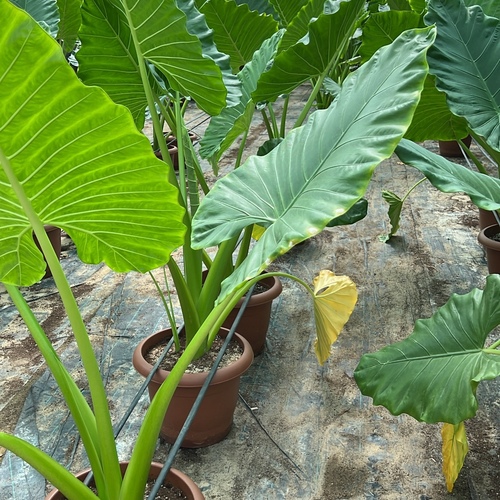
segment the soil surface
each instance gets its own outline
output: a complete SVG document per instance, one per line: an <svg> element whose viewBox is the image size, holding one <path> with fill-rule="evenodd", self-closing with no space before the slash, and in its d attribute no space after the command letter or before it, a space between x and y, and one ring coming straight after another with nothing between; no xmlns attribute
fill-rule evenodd
<svg viewBox="0 0 500 500"><path fill-rule="evenodd" d="M440 426L422 424L404 415L395 417L360 394L352 375L362 355L409 336L417 319L428 317L454 293L464 293L483 284L488 273L483 250L477 242L477 210L463 194L442 194L424 182L411 194L404 208L399 233L386 244L378 238L389 231L388 211L380 190L392 190L402 197L420 176L392 157L377 168L368 193L369 215L355 225L328 229L294 249L271 265L273 270L288 271L310 282L321 269L329 269L340 275L349 275L358 286L359 302L325 365L319 367L314 354L313 310L307 295L295 282L284 280L282 296L275 300L266 348L242 379L233 428L225 441L205 449L180 450L173 464L197 482L208 500L302 499L317 500L363 499L499 499L498 474L500 467L500 410L498 381L482 382L478 388L479 409L475 418L466 422L470 451L453 493L447 493L442 473ZM119 420L143 381L130 364L133 350L142 338L169 325L150 278L134 273L119 276L105 267L81 264L69 239L64 239L62 261L83 312L98 357L115 421ZM59 392L3 288L0 292L0 428L30 440L75 472L87 466L79 438ZM85 396L89 394L72 336L51 278L23 291ZM5 500L42 499L47 487L42 477L8 452L0 465L0 499ZM149 398L144 394L117 442L121 460L129 458ZM164 463L170 447L159 441L154 460ZM257 124L249 140L261 144L264 128ZM436 143L425 144L437 152Z"/></svg>

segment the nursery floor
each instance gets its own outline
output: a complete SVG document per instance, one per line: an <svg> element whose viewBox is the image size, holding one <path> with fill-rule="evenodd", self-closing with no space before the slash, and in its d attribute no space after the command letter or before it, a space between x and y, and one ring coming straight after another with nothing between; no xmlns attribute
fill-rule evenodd
<svg viewBox="0 0 500 500"><path fill-rule="evenodd" d="M404 211L399 235L386 244L380 242L378 236L388 231L389 224L380 189L389 189L401 195L420 177L393 158L378 167L369 191L369 217L352 226L327 230L276 261L273 267L310 279L323 267L351 277L359 287L359 301L328 362L320 368L311 349L314 341L311 304L296 284L285 280L283 294L276 300L265 352L257 358L240 385L242 400L237 407L233 429L223 442L205 449L179 451L174 465L195 479L208 500L304 499L309 500L358 499L499 499L498 476L500 468L500 411L498 382L482 383L479 388L480 408L475 419L467 423L471 451L452 495L447 494L442 475L439 426L419 424L407 416L393 417L383 408L373 406L370 399L361 396L352 376L361 355L408 336L416 319L428 317L454 293L465 293L475 286L483 287L487 271L482 248L476 243L478 215L464 195L443 195L424 183L411 196ZM165 315L148 277L136 274L116 275L103 266L87 266L79 262L69 238L63 239L63 262L99 355L115 419L119 419L142 381L131 366L132 351L141 338L167 325ZM2 289L0 295L0 428L21 435L58 458L72 471L80 471L84 463L73 423L34 346ZM50 278L24 291L75 378L81 375L79 360ZM46 486L42 477L9 453L5 453L0 468L0 500L42 500ZM119 441L119 455L126 460L148 401L144 396ZM163 461L169 446L159 443L155 459Z"/></svg>

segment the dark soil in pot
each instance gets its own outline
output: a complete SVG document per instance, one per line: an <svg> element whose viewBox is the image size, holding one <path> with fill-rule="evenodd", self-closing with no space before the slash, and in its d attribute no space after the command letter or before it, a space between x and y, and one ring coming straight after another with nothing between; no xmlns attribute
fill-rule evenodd
<svg viewBox="0 0 500 500"><path fill-rule="evenodd" d="M155 497L156 500L204 500L204 496L196 484L185 474L175 469L170 469L164 482L158 493ZM146 489L144 499L146 500L154 485L156 479L160 474L162 467L160 463L153 462L150 469L149 480L146 484ZM58 490L54 488L45 498L45 500L66 500L66 497ZM79 480L84 481L91 469L87 469L75 475ZM127 470L128 462L121 462L120 467L123 474ZM96 494L95 484L91 481L90 487Z"/></svg>
<svg viewBox="0 0 500 500"><path fill-rule="evenodd" d="M495 224L482 229L478 236L478 241L485 249L489 274L500 273L500 225Z"/></svg>
<svg viewBox="0 0 500 500"><path fill-rule="evenodd" d="M253 362L253 352L247 341L239 335L235 334L236 341L244 351L237 361L217 370L197 413L182 443L182 447L195 448L209 446L222 440L229 432L233 423L233 416L238 399L238 394L241 375L246 372ZM208 374L208 371L201 373L185 373L175 392L166 414L160 434L168 443L174 443L181 429ZM147 353L151 348L172 335L171 330L164 330L154 334L142 341L134 351L133 362L135 369L146 378L152 369L152 365L146 361ZM148 387L150 398L154 397L161 384L169 376L169 371L159 369L151 381ZM220 335L224 337L228 334L228 329L221 329Z"/></svg>

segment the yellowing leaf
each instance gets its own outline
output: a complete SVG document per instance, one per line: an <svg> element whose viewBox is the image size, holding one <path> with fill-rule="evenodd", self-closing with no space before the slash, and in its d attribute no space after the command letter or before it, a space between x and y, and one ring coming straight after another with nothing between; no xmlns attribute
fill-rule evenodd
<svg viewBox="0 0 500 500"><path fill-rule="evenodd" d="M336 341L340 332L349 318L353 310L357 300L357 290L355 285L349 277L345 276L337 276L331 271L323 269L313 282L314 286L314 310L317 334L317 338L315 344L315 350L319 363L322 364L329 358L331 345Z"/></svg>
<svg viewBox="0 0 500 500"><path fill-rule="evenodd" d="M444 423L441 432L443 442L442 446L443 466L443 471L446 481L448 492L452 492L456 480L463 465L468 449L468 445L464 422L457 424Z"/></svg>
<svg viewBox="0 0 500 500"><path fill-rule="evenodd" d="M252 238L256 240L259 240L261 236L262 236L266 229L262 226L255 224L254 223L252 234Z"/></svg>

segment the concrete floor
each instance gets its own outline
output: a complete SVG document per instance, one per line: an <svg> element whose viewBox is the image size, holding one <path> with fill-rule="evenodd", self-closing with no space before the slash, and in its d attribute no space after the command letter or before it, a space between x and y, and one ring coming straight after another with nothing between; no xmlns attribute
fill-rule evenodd
<svg viewBox="0 0 500 500"><path fill-rule="evenodd" d="M320 368L312 351L314 338L310 303L295 283L285 281L283 293L275 303L266 349L242 380L241 394L253 413L241 401L237 408L233 430L223 442L205 449L180 451L174 465L194 478L209 500L319 499L491 499L500 497L496 482L500 468L499 448L500 410L498 400L499 384L495 381L480 385L481 410L469 424L470 454L452 495L447 495L441 471L439 427L420 424L406 416L394 417L360 394L352 376L361 355L408 336L416 319L428 317L455 292L464 293L484 283L487 271L482 248L477 243L477 211L465 195L442 195L425 182L412 194L404 211L399 235L386 244L380 242L378 236L388 231L389 223L380 189L388 189L402 195L420 176L392 158L378 167L368 193L369 216L353 226L329 229L277 260L272 268L288 271L310 281L323 267L351 277L359 287L359 301L328 362ZM132 351L141 338L167 325L166 316L148 277L132 273L118 276L103 266L86 266L79 261L70 240L63 240L63 262L82 309L100 360L114 416L118 421L142 381L131 366ZM2 289L0 295L0 427L24 436L62 461L73 472L85 465L74 426L56 388ZM50 278L25 291L75 378L81 376L79 361ZM42 477L8 452L0 464L0 500L43 499L46 485ZM121 458L127 459L148 399L143 397L118 443ZM159 443L156 457L160 462L169 450L167 445ZM256 141L262 129L256 128L253 137Z"/></svg>

